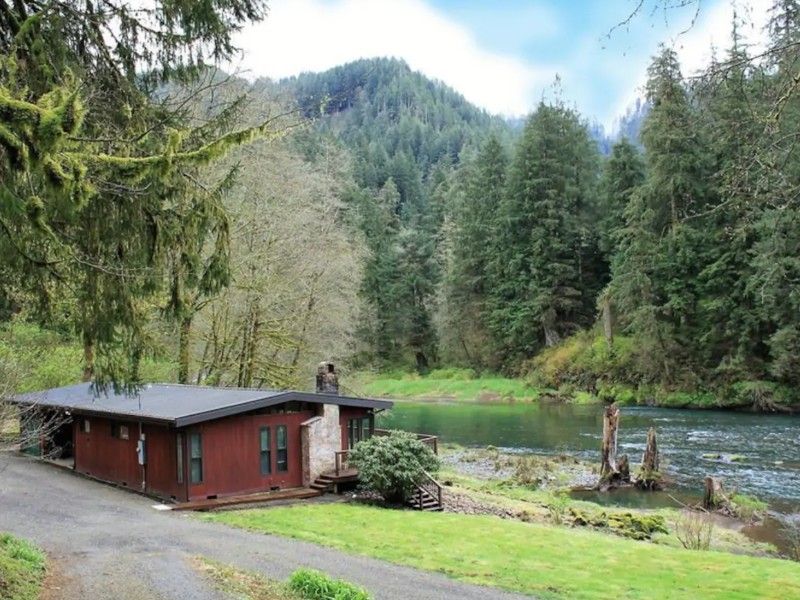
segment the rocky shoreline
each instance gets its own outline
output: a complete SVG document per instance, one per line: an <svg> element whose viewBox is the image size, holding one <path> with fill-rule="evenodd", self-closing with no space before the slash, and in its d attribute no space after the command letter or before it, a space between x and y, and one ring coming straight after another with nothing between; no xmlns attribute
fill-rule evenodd
<svg viewBox="0 0 800 600"><path fill-rule="evenodd" d="M466 476L491 481L514 480L518 483L545 491L557 491L567 489L591 487L597 483L598 475L596 466L567 455L550 455L507 453L490 446L486 448L445 448L440 458L443 466Z"/></svg>

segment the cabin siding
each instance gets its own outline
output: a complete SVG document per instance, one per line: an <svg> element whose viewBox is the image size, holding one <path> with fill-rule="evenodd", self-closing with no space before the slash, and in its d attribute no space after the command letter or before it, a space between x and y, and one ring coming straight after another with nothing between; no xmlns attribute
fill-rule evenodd
<svg viewBox="0 0 800 600"><path fill-rule="evenodd" d="M137 443L139 432L139 424L135 422L114 420L92 417L77 417L76 422L74 442L75 456L75 471L101 480L116 483L134 489L141 490L143 473L141 465L138 464ZM111 436L114 423L128 427L128 439L119 439ZM83 421L88 421L90 430L87 434L83 428Z"/></svg>
<svg viewBox="0 0 800 600"><path fill-rule="evenodd" d="M314 416L314 411L307 410L293 413L230 417L200 424L182 429L187 440L191 434L196 432L201 434L203 479L201 483L188 482L188 500L204 499L210 496L221 496L268 491L274 488L302 487L303 483L301 423ZM288 472L277 473L277 439L276 428L281 425L287 426ZM260 445L260 431L262 427L270 427L271 471L270 475L262 475L260 467L261 452ZM191 473L189 453L185 451L187 482Z"/></svg>
<svg viewBox="0 0 800 600"><path fill-rule="evenodd" d="M160 497L183 501L187 499L185 480L185 460L184 463L184 484L179 484L178 479L177 447L178 439L178 432L174 429L156 425L147 425L144 429L146 440L146 492ZM183 454L185 458L185 448Z"/></svg>

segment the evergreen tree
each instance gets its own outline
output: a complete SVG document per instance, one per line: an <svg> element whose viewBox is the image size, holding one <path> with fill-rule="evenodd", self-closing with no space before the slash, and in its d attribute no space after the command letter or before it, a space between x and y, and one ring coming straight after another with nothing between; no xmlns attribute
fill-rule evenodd
<svg viewBox="0 0 800 600"><path fill-rule="evenodd" d="M369 193L358 194L358 206L361 219L360 228L364 233L369 254L365 262L362 295L371 312L364 325L365 335L371 351L383 365L398 361L400 352L399 345L402 328L402 306L399 301L398 279L400 259L400 223L397 213L400 201L400 195L392 179L389 179L374 199Z"/></svg>
<svg viewBox="0 0 800 600"><path fill-rule="evenodd" d="M692 350L702 331L698 322L698 305L700 301L697 279L709 244L701 215L708 207L712 197L709 182L713 167L706 145L701 138L697 120L688 98L675 52L663 47L648 70L648 101L653 105L641 131L648 167L648 179L632 197L626 211L626 228L623 233L621 255L616 263L612 287L613 302L634 333L640 348L641 372L647 379L674 382L681 376L693 374L694 356Z"/></svg>
<svg viewBox="0 0 800 600"><path fill-rule="evenodd" d="M507 153L496 137L492 136L484 145L473 163L462 171L465 182L463 194L453 208L452 255L447 279L448 323L458 341L454 354L462 354L471 367L481 369L493 365L493 342L487 327L487 299L491 287L490 272L491 250L495 242L493 227L497 210L504 198L508 165Z"/></svg>
<svg viewBox="0 0 800 600"><path fill-rule="evenodd" d="M78 0L50 3L20 1L0 6L0 110L6 117L0 127L0 236L4 251L18 254L33 277L21 277L23 284L37 280L46 284L27 288L45 309L49 299L45 291L57 287L60 295L70 294L75 301L68 312L84 342L86 379L94 374L96 384L134 380L145 341L146 306L163 282L161 276L166 254L164 234L182 227L170 205L174 194L187 186L183 170L203 166L267 128L227 133L209 140L202 128L191 130L182 110L173 107L170 93L154 94L156 88L171 80L187 85L197 81L203 69L203 55L222 60L233 55L232 36L243 24L263 19L266 6L260 1L209 2L202 5L175 3L130 9L127 3L111 1L100 4Z"/></svg>
<svg viewBox="0 0 800 600"><path fill-rule="evenodd" d="M618 251L618 233L625 225L625 210L631 200L631 196L645 181L645 167L644 160L636 146L624 136L612 146L611 154L604 165L599 187L599 240L600 248L609 264Z"/></svg>
<svg viewBox="0 0 800 600"><path fill-rule="evenodd" d="M504 345L506 357L513 360L530 356L543 346L550 346L592 320L596 282L592 280L594 274L581 271L587 242L582 215L595 215L596 148L589 139L586 129L574 112L560 104L548 105L542 103L526 125L509 172L506 196L498 209L494 229L496 234L491 263L492 287L489 300L490 324L497 339Z"/></svg>

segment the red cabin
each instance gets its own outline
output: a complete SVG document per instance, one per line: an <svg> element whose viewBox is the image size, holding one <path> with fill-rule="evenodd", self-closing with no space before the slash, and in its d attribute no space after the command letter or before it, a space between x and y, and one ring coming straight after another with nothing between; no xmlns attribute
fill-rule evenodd
<svg viewBox="0 0 800 600"><path fill-rule="evenodd" d="M57 421L52 415L61 415L58 424L42 435L42 444L31 453L50 453L73 461L73 470L100 480L110 482L168 500L183 502L309 486L321 475L338 470L349 446L375 433L374 414L392 406L390 401L343 397L321 385L323 392L273 391L164 384L147 384L134 395L110 393L96 396L90 383L86 383L22 396L16 400L22 404L36 406L51 424Z"/></svg>

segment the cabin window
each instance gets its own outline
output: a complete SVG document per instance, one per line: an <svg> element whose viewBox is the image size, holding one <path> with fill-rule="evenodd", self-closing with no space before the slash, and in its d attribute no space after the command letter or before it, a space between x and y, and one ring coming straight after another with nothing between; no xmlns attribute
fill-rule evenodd
<svg viewBox="0 0 800 600"><path fill-rule="evenodd" d="M195 484L202 483L203 479L202 445L201 433L191 433L189 437L190 453L190 483Z"/></svg>
<svg viewBox="0 0 800 600"><path fill-rule="evenodd" d="M122 425L118 423L112 423L111 428L111 436L116 439L125 440L129 440L129 427L126 425Z"/></svg>
<svg viewBox="0 0 800 600"><path fill-rule="evenodd" d="M271 452L270 427L260 427L260 472L262 476L271 474Z"/></svg>
<svg viewBox="0 0 800 600"><path fill-rule="evenodd" d="M287 426L283 425L276 426L276 439L277 461L277 472L288 472L288 467Z"/></svg>
<svg viewBox="0 0 800 600"><path fill-rule="evenodd" d="M90 433L90 421L87 419L82 419L81 424L81 431L84 433Z"/></svg>
<svg viewBox="0 0 800 600"><path fill-rule="evenodd" d="M366 440L372 436L371 417L348 419L348 448L353 448L358 442Z"/></svg>
<svg viewBox="0 0 800 600"><path fill-rule="evenodd" d="M182 485L184 481L184 466L183 447L184 437L182 433L176 433L176 464L177 482Z"/></svg>

